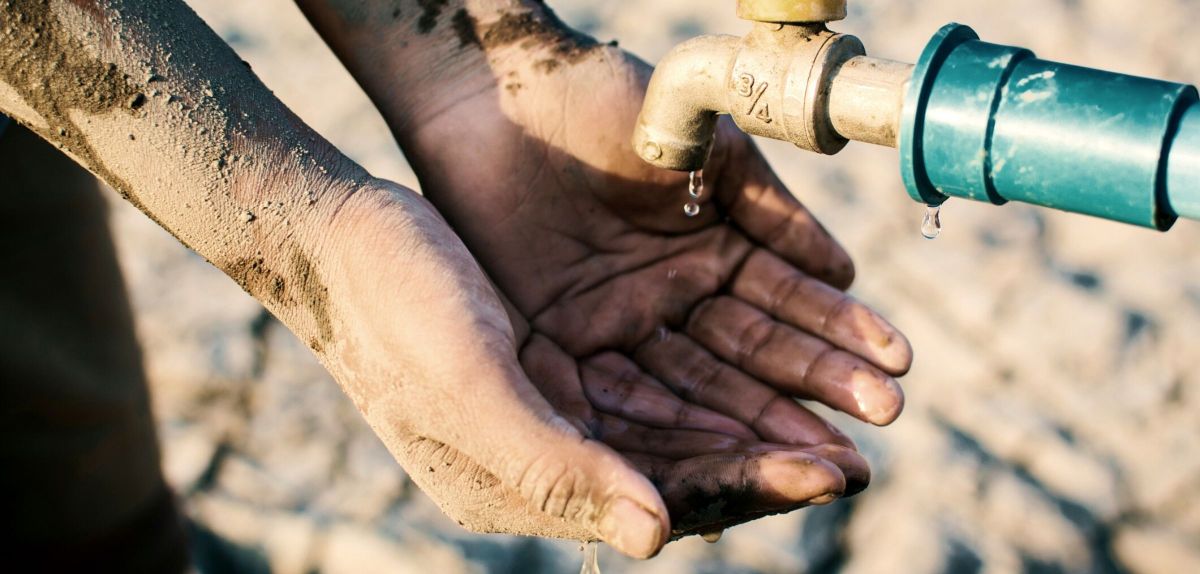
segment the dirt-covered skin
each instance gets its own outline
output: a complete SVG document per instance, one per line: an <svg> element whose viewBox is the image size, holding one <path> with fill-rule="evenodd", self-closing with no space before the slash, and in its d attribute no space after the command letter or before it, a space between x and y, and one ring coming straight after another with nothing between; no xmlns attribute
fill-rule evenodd
<svg viewBox="0 0 1200 574"><path fill-rule="evenodd" d="M688 176L654 170L635 156L627 144L651 70L634 57L565 28L541 2L482 0L439 2L432 26L419 2L388 0L297 0L305 12L381 109L422 181L423 188L531 325L536 334L522 350L523 364L550 402L584 432L612 445L651 479L663 494L676 534L703 532L829 499L809 487L812 468L791 457L801 448L838 468L853 492L865 485L868 469L844 436L791 398L814 399L875 424L889 424L901 411L904 400L894 377L906 372L913 358L907 340L886 321L842 292L854 278L850 258L781 184L746 137L724 124L707 174L708 190L700 218L683 217ZM689 428L673 418L645 414L685 408L713 411L742 426L741 430L709 420ZM636 441L606 425L607 414L635 417L648 428ZM395 19L360 17L395 12Z"/></svg>
<svg viewBox="0 0 1200 574"><path fill-rule="evenodd" d="M540 354L517 358L528 328L518 315L511 315L468 251L430 204L411 191L371 177L305 126L279 102L181 0L5 0L0 3L0 110L59 146L245 288L310 345L390 449L433 498L464 525L478 530L605 540L629 555L645 557L654 554L669 537L667 504L653 483L626 457L585 435L546 400L578 382L547 378L542 361L572 360L539 337ZM845 473L824 456L796 450L784 460L808 477L785 492L766 491L774 504L837 495L847 488ZM670 412L634 413L641 417L675 416L718 453L730 450L737 435L750 436L737 422L706 409L680 408ZM603 420L607 434L637 439L638 418L613 412ZM423 2L421 17L440 22L436 2ZM754 480L772 476L770 470L736 477L754 491Z"/></svg>

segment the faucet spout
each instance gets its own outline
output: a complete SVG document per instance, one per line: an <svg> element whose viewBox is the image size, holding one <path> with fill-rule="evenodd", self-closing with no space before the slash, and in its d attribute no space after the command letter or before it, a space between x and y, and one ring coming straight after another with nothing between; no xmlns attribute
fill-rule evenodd
<svg viewBox="0 0 1200 574"><path fill-rule="evenodd" d="M700 170L711 153L718 113L728 113L723 97L741 39L733 36L715 35L693 38L677 46L658 64L652 77L636 127L633 142L634 148L644 160L656 166L682 171Z"/></svg>

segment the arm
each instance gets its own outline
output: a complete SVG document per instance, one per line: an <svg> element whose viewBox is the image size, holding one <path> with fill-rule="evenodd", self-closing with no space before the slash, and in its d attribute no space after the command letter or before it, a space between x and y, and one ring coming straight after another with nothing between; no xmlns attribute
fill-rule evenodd
<svg viewBox="0 0 1200 574"><path fill-rule="evenodd" d="M430 495L460 523L478 530L588 539L603 538L629 554L645 557L658 551L668 535L665 507L651 483L616 452L584 436L554 411L519 365L515 328L497 294L461 242L428 203L411 191L370 177L292 115L181 0L14 0L0 4L0 109L60 147L259 299L317 354L392 453Z"/></svg>
<svg viewBox="0 0 1200 574"><path fill-rule="evenodd" d="M315 348L334 337L328 311L318 297L290 296L288 284L306 283L291 290L321 291L310 264L321 257L333 213L357 190L371 181L368 175L300 121L259 82L246 65L181 2L49 2L18 0L4 4L2 16L6 33L0 37L0 109L68 153L174 235L238 281Z"/></svg>

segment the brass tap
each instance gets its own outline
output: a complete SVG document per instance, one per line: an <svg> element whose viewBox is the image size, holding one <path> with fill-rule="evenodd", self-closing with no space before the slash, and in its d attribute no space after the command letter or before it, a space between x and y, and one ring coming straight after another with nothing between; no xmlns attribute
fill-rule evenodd
<svg viewBox="0 0 1200 574"><path fill-rule="evenodd" d="M677 46L656 66L633 137L634 148L644 160L656 166L683 171L700 170L710 154L718 114L729 114L740 129L748 133L792 142L799 147L825 154L838 153L850 139L896 147L905 87L914 69L911 65L867 57L862 43L855 37L830 31L825 23L846 17L846 0L739 0L738 16L756 22L745 38L721 35L696 37Z"/></svg>

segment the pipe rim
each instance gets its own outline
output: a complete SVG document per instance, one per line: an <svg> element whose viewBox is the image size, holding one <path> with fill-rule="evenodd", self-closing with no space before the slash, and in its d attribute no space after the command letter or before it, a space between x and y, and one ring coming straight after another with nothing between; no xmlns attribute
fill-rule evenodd
<svg viewBox="0 0 1200 574"><path fill-rule="evenodd" d="M916 201L932 206L939 206L950 197L937 191L931 183L924 165L923 148L923 132L924 114L932 88L932 79L936 77L938 70L953 50L965 42L980 40L978 34L968 26L956 23L951 23L942 27L930 40L914 69L912 78L905 96L899 141L901 176L909 195Z"/></svg>

